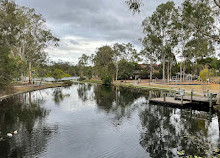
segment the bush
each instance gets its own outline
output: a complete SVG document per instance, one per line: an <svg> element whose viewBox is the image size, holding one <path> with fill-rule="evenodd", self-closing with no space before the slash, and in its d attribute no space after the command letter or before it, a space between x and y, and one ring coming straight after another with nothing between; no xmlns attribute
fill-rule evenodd
<svg viewBox="0 0 220 158"><path fill-rule="evenodd" d="M209 78L213 76L213 72L212 71L207 68L209 67L207 67L201 71L200 72L200 76L203 82L204 80L204 82L208 80L206 79L211 79Z"/></svg>
<svg viewBox="0 0 220 158"><path fill-rule="evenodd" d="M56 69L52 72L51 76L57 81L64 77L69 77L71 76L65 73L61 70L60 69Z"/></svg>
<svg viewBox="0 0 220 158"><path fill-rule="evenodd" d="M63 83L69 86L70 86L74 83L73 82L69 80L62 81L65 82Z"/></svg>
<svg viewBox="0 0 220 158"><path fill-rule="evenodd" d="M112 81L112 77L110 76L104 76L102 79L103 84L107 85L111 85Z"/></svg>
<svg viewBox="0 0 220 158"><path fill-rule="evenodd" d="M79 76L81 77L77 80L80 81L86 80L86 78L82 76Z"/></svg>

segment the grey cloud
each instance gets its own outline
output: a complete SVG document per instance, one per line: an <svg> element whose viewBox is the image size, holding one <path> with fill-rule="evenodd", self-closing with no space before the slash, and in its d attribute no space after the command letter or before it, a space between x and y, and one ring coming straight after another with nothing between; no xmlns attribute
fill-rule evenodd
<svg viewBox="0 0 220 158"><path fill-rule="evenodd" d="M124 0L61 0L17 0L18 3L35 9L35 10L43 15L47 21L48 26L49 26L54 34L60 38L65 40L61 40L61 49L66 51L70 51L73 47L69 47L69 43L74 46L78 46L85 45L85 40L80 41L72 40L68 40L63 37L69 36L80 37L86 39L90 41L106 41L106 44L119 41L125 43L129 42L133 43L140 48L140 42L137 40L142 37L143 37L141 25L143 19L151 14L160 3L168 1L166 0L143 0L144 4L145 3L141 10L141 13L133 15L126 5ZM79 47L74 50L78 51ZM175 0L180 1L182 0Z"/></svg>

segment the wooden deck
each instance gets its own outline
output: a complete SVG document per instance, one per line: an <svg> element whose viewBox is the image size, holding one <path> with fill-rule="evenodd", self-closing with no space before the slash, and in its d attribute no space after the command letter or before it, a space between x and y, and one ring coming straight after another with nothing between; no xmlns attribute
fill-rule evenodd
<svg viewBox="0 0 220 158"><path fill-rule="evenodd" d="M190 103L192 102L183 100L183 102L181 105L181 100L177 100L172 97L166 97L166 101L164 101L164 98L154 98L150 99L150 103L158 103L165 104L174 105L183 106L188 104L192 104Z"/></svg>
<svg viewBox="0 0 220 158"><path fill-rule="evenodd" d="M209 98L203 97L199 97L193 96L192 103L194 102L203 103L209 103ZM191 96L184 96L183 99L185 101L191 101ZM214 104L218 101L217 100L216 98L213 98L212 101ZM181 100L181 97L180 96L176 96L175 100L176 99L177 100Z"/></svg>

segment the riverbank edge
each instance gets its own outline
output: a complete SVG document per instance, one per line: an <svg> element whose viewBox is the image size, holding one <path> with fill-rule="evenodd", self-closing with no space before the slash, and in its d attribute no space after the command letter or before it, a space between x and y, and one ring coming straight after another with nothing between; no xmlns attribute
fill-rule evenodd
<svg viewBox="0 0 220 158"><path fill-rule="evenodd" d="M176 89L164 88L159 87L145 86L135 85L129 84L113 83L112 82L112 86L121 87L133 89L139 90L140 92L140 90L144 92L144 91L155 90L160 91L163 90L161 91L171 92L169 91L173 92L177 91ZM79 83L87 83L94 84L98 84L102 85L103 84L102 81L96 80L84 80L82 81L74 81L72 82ZM184 94L190 96L191 94L192 93L187 93L187 92ZM195 96L199 96L200 95L194 94Z"/></svg>
<svg viewBox="0 0 220 158"><path fill-rule="evenodd" d="M0 101L5 100L3 99L7 99L16 95L22 94L24 93L31 92L39 90L47 89L51 88L62 87L68 86L67 84L63 83L56 83L54 84L50 84L42 86L38 87L40 86L27 87L30 88L32 89L30 89L24 90L12 92L4 95L2 96L0 96Z"/></svg>

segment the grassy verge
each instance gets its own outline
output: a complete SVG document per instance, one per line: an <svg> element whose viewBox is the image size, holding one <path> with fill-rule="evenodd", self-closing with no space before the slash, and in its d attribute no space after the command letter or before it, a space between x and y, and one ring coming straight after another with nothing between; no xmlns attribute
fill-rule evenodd
<svg viewBox="0 0 220 158"><path fill-rule="evenodd" d="M153 83L149 84L150 83L145 80L144 79L141 83L137 84L137 81L133 80L129 80L125 82L118 81L113 83L114 86L131 88L146 91L152 90L156 90L160 91L161 90L170 92L168 91L171 91L172 92L180 90L185 90L185 95L189 96L191 95L191 91L193 88L194 94L192 95L197 96L204 96L204 92L205 94L208 89L210 93L218 93L220 88L220 84L215 84L205 85L175 85L157 84ZM88 80L78 81L78 83L93 83L102 84L102 81L95 79L91 79L93 80ZM206 89L205 91L203 90Z"/></svg>
<svg viewBox="0 0 220 158"><path fill-rule="evenodd" d="M0 93L0 100L2 100L13 96L14 95L20 94L22 93L29 92L33 91L40 90L48 88L60 87L65 86L67 85L63 83L47 83L49 84L44 84L40 86L32 85L28 85L30 86L20 84L16 84L16 86L12 87L12 89L10 91L6 92Z"/></svg>
<svg viewBox="0 0 220 158"><path fill-rule="evenodd" d="M84 80L82 81L76 81L79 83L91 83L102 84L102 81L98 80Z"/></svg>

